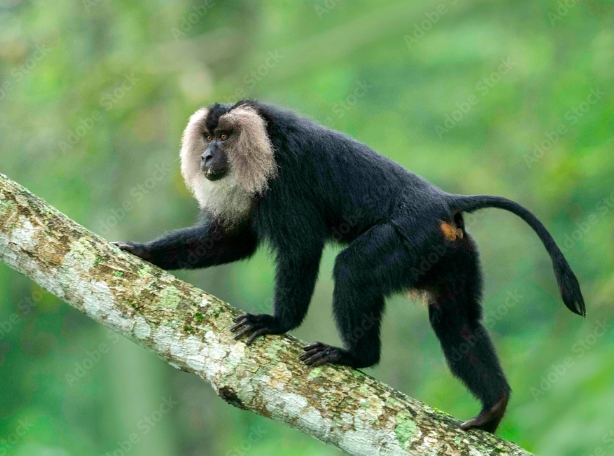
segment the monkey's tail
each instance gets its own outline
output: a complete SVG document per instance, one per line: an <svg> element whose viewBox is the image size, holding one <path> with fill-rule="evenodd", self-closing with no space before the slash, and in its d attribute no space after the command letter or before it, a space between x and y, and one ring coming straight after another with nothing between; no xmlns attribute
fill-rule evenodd
<svg viewBox="0 0 614 456"><path fill-rule="evenodd" d="M515 214L524 220L537 234L551 257L560 292L565 305L573 312L582 316L586 315L585 305L578 281L570 266L549 232L541 222L528 210L514 201L501 197L483 195L469 196L453 195L451 207L454 211L472 212L484 208L497 208L506 210Z"/></svg>

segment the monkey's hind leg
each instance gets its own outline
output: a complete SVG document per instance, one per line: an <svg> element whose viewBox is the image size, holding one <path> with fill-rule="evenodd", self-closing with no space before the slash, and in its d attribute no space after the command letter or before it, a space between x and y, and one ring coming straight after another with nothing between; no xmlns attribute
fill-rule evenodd
<svg viewBox="0 0 614 456"><path fill-rule="evenodd" d="M333 347L319 342L304 347L305 352L301 356L301 360L314 366L330 363L347 365L357 368L368 367L377 363L380 358L380 328L385 296L409 288L406 266L409 262L409 256L394 228L386 223L373 227L359 237L337 256L333 273L335 282L333 301L333 311L337 326L344 344L344 348Z"/></svg>
<svg viewBox="0 0 614 456"><path fill-rule="evenodd" d="M464 430L477 428L490 432L495 431L504 415L511 390L501 367L491 340L485 328L481 323L482 312L480 303L482 282L477 253L471 238L466 238L457 250L451 251L443 260L443 266L447 272L441 272L430 290L429 315L431 324L440 342L452 373L461 380L482 403L482 410L477 416L461 425Z"/></svg>

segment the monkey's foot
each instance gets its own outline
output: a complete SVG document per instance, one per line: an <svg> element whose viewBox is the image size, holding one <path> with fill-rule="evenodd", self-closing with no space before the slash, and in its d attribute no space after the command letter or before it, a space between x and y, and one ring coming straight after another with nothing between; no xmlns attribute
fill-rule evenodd
<svg viewBox="0 0 614 456"><path fill-rule="evenodd" d="M230 330L235 333L236 333L234 339L237 340L245 335L249 335L245 345L249 345L259 336L269 334L280 334L287 331L280 329L278 321L276 318L270 315L262 314L255 315L253 314L245 313L234 318L235 325L232 326Z"/></svg>
<svg viewBox="0 0 614 456"><path fill-rule="evenodd" d="M347 352L340 348L335 347L319 342L314 343L303 347L304 353L300 356L300 360L311 366L320 366L327 363L338 364L343 364L347 357Z"/></svg>
<svg viewBox="0 0 614 456"><path fill-rule="evenodd" d="M480 429L492 433L494 433L503 417L506 409L509 398L509 392L505 392L502 396L493 406L486 410L483 409L477 416L472 419L461 424L461 428L466 431L472 429Z"/></svg>
<svg viewBox="0 0 614 456"><path fill-rule="evenodd" d="M122 250L132 254L141 258L148 261L149 255L146 248L144 244L140 243L128 242L112 242L112 244Z"/></svg>

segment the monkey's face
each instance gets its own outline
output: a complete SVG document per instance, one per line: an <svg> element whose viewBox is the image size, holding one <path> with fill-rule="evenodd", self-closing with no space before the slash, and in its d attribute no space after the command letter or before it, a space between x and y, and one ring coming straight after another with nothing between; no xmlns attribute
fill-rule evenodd
<svg viewBox="0 0 614 456"><path fill-rule="evenodd" d="M228 140L233 131L216 129L213 134L207 131L203 132L203 137L206 147L200 158L200 168L206 178L211 181L216 181L222 179L229 173L230 165L226 148Z"/></svg>
<svg viewBox="0 0 614 456"><path fill-rule="evenodd" d="M269 181L277 176L277 166L271 141L267 134L265 120L251 106L236 106L215 104L207 108L202 108L192 115L184 132L181 151L182 173L188 185L203 204L205 199L200 196L211 190L216 191L236 186L246 193L253 196L267 190Z"/></svg>
<svg viewBox="0 0 614 456"><path fill-rule="evenodd" d="M252 107L215 104L207 108L202 108L192 115L183 134L181 154L181 168L184 179L199 203L202 209L229 224L245 219L253 208L253 197L266 191L270 180L276 178L277 170L272 144L267 135L265 120Z"/></svg>

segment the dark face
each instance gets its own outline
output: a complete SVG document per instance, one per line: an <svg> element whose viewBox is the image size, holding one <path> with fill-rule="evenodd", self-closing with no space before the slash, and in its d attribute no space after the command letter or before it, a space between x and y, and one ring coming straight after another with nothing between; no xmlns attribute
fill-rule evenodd
<svg viewBox="0 0 614 456"><path fill-rule="evenodd" d="M230 167L228 157L226 150L226 141L232 133L228 131L216 130L212 133L206 132L203 133L203 138L207 147L201 158L201 169L207 179L211 181L215 181L221 179L227 175Z"/></svg>

